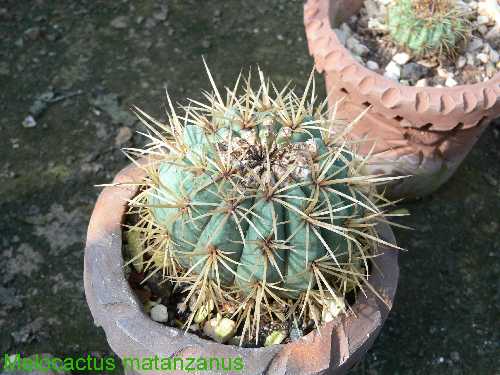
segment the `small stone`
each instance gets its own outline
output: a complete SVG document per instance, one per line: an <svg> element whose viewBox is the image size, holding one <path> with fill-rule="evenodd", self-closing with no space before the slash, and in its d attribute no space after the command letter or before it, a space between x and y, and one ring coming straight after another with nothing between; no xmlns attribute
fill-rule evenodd
<svg viewBox="0 0 500 375"><path fill-rule="evenodd" d="M500 26L497 26L492 28L486 33L485 38L485 39L489 40L493 40L500 39Z"/></svg>
<svg viewBox="0 0 500 375"><path fill-rule="evenodd" d="M466 56L467 61L467 65L473 66L475 65L475 61L474 57L471 53L467 53Z"/></svg>
<svg viewBox="0 0 500 375"><path fill-rule="evenodd" d="M489 23L489 17L485 15L481 15L477 17L477 24L480 25L485 25Z"/></svg>
<svg viewBox="0 0 500 375"><path fill-rule="evenodd" d="M296 341L300 339L304 335L302 330L299 328L294 328L290 329L290 331L289 336L291 340L292 341Z"/></svg>
<svg viewBox="0 0 500 375"><path fill-rule="evenodd" d="M467 61L466 57L462 56L461 56L457 59L456 66L458 68L462 68L466 65Z"/></svg>
<svg viewBox="0 0 500 375"><path fill-rule="evenodd" d="M367 61L366 65L368 69L374 70L378 70L380 68L378 63L374 61L368 60L370 61Z"/></svg>
<svg viewBox="0 0 500 375"><path fill-rule="evenodd" d="M477 54L477 57L479 61L480 61L484 64L488 63L489 61L489 55L484 53L481 53Z"/></svg>
<svg viewBox="0 0 500 375"><path fill-rule="evenodd" d="M348 37L350 36L344 31L344 30L336 28L334 30L336 34L337 38L342 45L345 45Z"/></svg>
<svg viewBox="0 0 500 375"><path fill-rule="evenodd" d="M272 332L266 337L264 345L266 347L280 344L287 336L286 331L282 330L278 330Z"/></svg>
<svg viewBox="0 0 500 375"><path fill-rule="evenodd" d="M386 67L385 69L386 73L390 74L392 76L397 77L397 79L399 79L401 75L401 67L393 61L391 61Z"/></svg>
<svg viewBox="0 0 500 375"><path fill-rule="evenodd" d="M36 126L37 124L33 116L31 115L29 115L23 120L22 125L23 127L28 128L32 128Z"/></svg>
<svg viewBox="0 0 500 375"><path fill-rule="evenodd" d="M218 316L207 321L204 325L203 330L206 335L210 337L217 342L222 343L226 342L234 335L236 324L233 320L226 318L222 318L219 314Z"/></svg>
<svg viewBox="0 0 500 375"><path fill-rule="evenodd" d="M150 315L152 319L154 321L163 323L168 321L168 310L166 306L162 304L157 304L151 308Z"/></svg>
<svg viewBox="0 0 500 375"><path fill-rule="evenodd" d="M481 25L478 27L478 31L479 31L481 35L483 35L487 34L488 30L488 27L485 25Z"/></svg>
<svg viewBox="0 0 500 375"><path fill-rule="evenodd" d="M482 1L478 2L477 6L479 14L482 15L487 16L491 21L495 22L497 26L500 26L500 5L497 1L493 0L485 0L487 1Z"/></svg>
<svg viewBox="0 0 500 375"><path fill-rule="evenodd" d="M192 332L196 332L199 331L200 328L198 324L191 324L188 329L188 330Z"/></svg>
<svg viewBox="0 0 500 375"><path fill-rule="evenodd" d="M425 78L418 80L415 85L417 87L427 87L429 86L428 82L426 78Z"/></svg>
<svg viewBox="0 0 500 375"><path fill-rule="evenodd" d="M392 80L400 82L399 81L400 76L399 78L399 76L391 72L385 72L383 75L384 77L389 79Z"/></svg>
<svg viewBox="0 0 500 375"><path fill-rule="evenodd" d="M497 72L497 69L493 63L490 63L486 65L486 74L488 78L492 78Z"/></svg>
<svg viewBox="0 0 500 375"><path fill-rule="evenodd" d="M119 147L120 147L129 142L133 135L133 134L132 130L128 127L124 126L125 127L120 127L117 134L115 138L115 145Z"/></svg>
<svg viewBox="0 0 500 375"><path fill-rule="evenodd" d="M382 22L379 19L371 18L368 21L368 27L370 30L374 30L385 31L388 29L387 25Z"/></svg>
<svg viewBox="0 0 500 375"><path fill-rule="evenodd" d="M125 16L118 16L111 21L110 25L114 28L118 29L122 29L127 28L128 24L128 18Z"/></svg>
<svg viewBox="0 0 500 375"><path fill-rule="evenodd" d="M353 34L353 32L349 26L348 27L347 23L343 23L341 26L341 30L347 35L349 36Z"/></svg>
<svg viewBox="0 0 500 375"><path fill-rule="evenodd" d="M211 44L209 40L202 40L201 44L203 48L207 49L210 48Z"/></svg>
<svg viewBox="0 0 500 375"><path fill-rule="evenodd" d="M392 61L396 62L397 64L402 65L406 64L411 58L409 54L402 52L404 53L398 53L392 57Z"/></svg>
<svg viewBox="0 0 500 375"><path fill-rule="evenodd" d="M477 38L473 38L471 42L469 43L468 48L467 48L469 52L473 52L483 47L483 42L481 39Z"/></svg>
<svg viewBox="0 0 500 375"><path fill-rule="evenodd" d="M415 82L424 77L429 73L429 68L417 63L408 63L403 66L401 70L401 76L402 78L410 81Z"/></svg>
<svg viewBox="0 0 500 375"><path fill-rule="evenodd" d="M354 55L361 56L366 55L369 51L369 49L355 38L353 37L349 37L346 42L346 46Z"/></svg>
<svg viewBox="0 0 500 375"><path fill-rule="evenodd" d="M150 313L153 307L157 305L158 303L154 301L148 300L144 303L144 310L146 313Z"/></svg>
<svg viewBox="0 0 500 375"><path fill-rule="evenodd" d="M448 87L453 87L457 85L459 83L451 76L450 76L446 79L445 84L445 86Z"/></svg>
<svg viewBox="0 0 500 375"><path fill-rule="evenodd" d="M491 62L495 64L500 60L500 56L498 52L496 50L492 49L491 49L489 54L489 58Z"/></svg>
<svg viewBox="0 0 500 375"><path fill-rule="evenodd" d="M447 79L449 77L450 73L445 69L441 67L440 66L437 70L438 76L441 78Z"/></svg>

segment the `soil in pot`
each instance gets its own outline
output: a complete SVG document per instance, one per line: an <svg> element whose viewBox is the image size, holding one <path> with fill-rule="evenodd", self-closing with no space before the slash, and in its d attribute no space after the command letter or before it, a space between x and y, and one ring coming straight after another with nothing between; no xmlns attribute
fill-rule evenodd
<svg viewBox="0 0 500 375"><path fill-rule="evenodd" d="M338 38L357 60L368 68L388 78L405 85L424 87L428 86L437 87L453 87L457 85L473 84L486 81L493 77L500 69L500 4L495 0L465 0L456 2L457 9L462 13L468 25L468 32L452 53L437 53L418 56L411 51L396 44L390 34L387 20L389 8L394 5L394 0L366 0L358 15L352 17L335 30ZM439 1L423 1L420 3L445 3Z"/></svg>

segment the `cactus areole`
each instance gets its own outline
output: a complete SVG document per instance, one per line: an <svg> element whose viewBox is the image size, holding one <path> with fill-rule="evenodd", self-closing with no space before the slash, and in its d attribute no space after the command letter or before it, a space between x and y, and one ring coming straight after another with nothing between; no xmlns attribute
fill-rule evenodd
<svg viewBox="0 0 500 375"><path fill-rule="evenodd" d="M237 88L229 91L225 102L214 85L214 94L205 94L208 104L192 100L183 115L176 114L172 108L167 126L158 122L137 108L138 117L149 127L151 143L145 151L130 150L142 156L147 153L152 159L140 193L130 204L132 211L139 214L139 221L131 230L141 232L145 251L150 255L147 267L186 287L192 312L188 325L199 311L215 308L217 312L237 320L247 334L255 338L261 316L282 321L293 315L306 316L317 324L321 323L321 312L337 300L342 307L344 295L356 287L366 287L370 254L379 241L373 226L382 213L376 204L378 197L375 186L382 178L361 175L364 161L356 156L351 146L345 142L336 122L328 119L321 111L325 103L315 106L314 83L311 77L302 97L297 96L292 90L272 90L260 71L260 87L254 92L248 78L243 94L237 95Z"/></svg>
<svg viewBox="0 0 500 375"><path fill-rule="evenodd" d="M469 30L469 24L455 0L396 0L388 9L387 22L390 34L394 42L406 48L415 55L420 56L434 54L453 55L461 42L466 41Z"/></svg>

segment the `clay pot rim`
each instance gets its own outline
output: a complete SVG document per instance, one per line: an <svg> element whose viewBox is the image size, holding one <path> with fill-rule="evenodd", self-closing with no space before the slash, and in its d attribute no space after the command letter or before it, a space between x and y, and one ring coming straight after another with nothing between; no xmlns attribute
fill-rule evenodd
<svg viewBox="0 0 500 375"><path fill-rule="evenodd" d="M384 82L385 85L400 90L402 96L413 95L418 92L424 91L428 91L439 94L450 94L468 89L468 91L481 92L486 89L493 89L498 97L500 94L500 72L497 72L493 77L486 81L472 84L463 84L452 87L433 87L429 86L423 87L409 86L403 85L380 74L369 69L352 57L352 53L340 42L331 24L329 14L329 5L331 0L307 0L304 6L304 21L310 54L314 57L316 68L319 73L330 70L327 62L322 63L321 59L325 60L327 56L336 50L341 51L343 57L347 62L346 66L350 66L355 65L361 72L354 72L353 75L372 78ZM326 39L328 39L327 43L312 43L311 40ZM313 37L317 34L321 36Z"/></svg>
<svg viewBox="0 0 500 375"><path fill-rule="evenodd" d="M384 297L385 305L369 289L366 296L360 295L352 307L359 315L356 319L344 315L321 327L321 336L314 330L299 340L288 344L275 345L271 347L247 348L217 343L187 332L155 322L143 311L143 307L125 279L123 270L122 243L122 227L127 201L136 194L137 188L127 184L139 181L145 173L143 169L131 164L117 175L112 183L124 185L106 187L101 193L94 208L88 230L85 249L84 282L86 299L96 324L104 328L109 344L120 357L131 351L124 341L132 338L134 329L140 338L134 337L134 352L145 349L144 341L148 341L147 332L168 341L184 348L174 352L177 356L194 346L200 348L202 352L209 352L215 348L220 352L235 356L245 353L258 362L261 355L272 355L270 363L265 368L286 366L289 361L296 361L300 355L307 356L309 351L312 344L320 342L324 347L325 343L318 341L341 334L339 348L331 348L332 352L328 356L328 363L314 363L314 372L330 368L333 355L338 351L337 366L347 365L350 359L360 355L359 351L365 352L378 334L392 306L399 278L398 251L381 245L380 255L376 258L380 270L375 269L371 278L372 284ZM357 326L358 322L366 317L375 319L379 323L367 333ZM387 225L383 223L379 232L386 241L396 243L393 234ZM152 354L162 353L151 349ZM170 349L161 346L166 352Z"/></svg>

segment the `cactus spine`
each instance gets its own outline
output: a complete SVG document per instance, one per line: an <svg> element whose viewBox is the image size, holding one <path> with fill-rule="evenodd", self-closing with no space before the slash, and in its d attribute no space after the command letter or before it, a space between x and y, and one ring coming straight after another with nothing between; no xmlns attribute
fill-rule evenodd
<svg viewBox="0 0 500 375"><path fill-rule="evenodd" d="M454 0L395 0L388 10L387 21L390 36L396 44L406 48L416 56L436 55L453 55L461 42L466 42L470 27L464 13L458 6Z"/></svg>
<svg viewBox="0 0 500 375"><path fill-rule="evenodd" d="M274 88L271 96L270 84L259 69L260 85L257 91L252 90L250 75L239 95L239 77L234 90L227 89L227 101L223 100L207 68L214 94L205 93L208 103L192 100L182 116L177 115L169 98L170 111L168 124L163 124L136 108L136 113L149 130L150 146L144 150L128 150L135 157L148 157L147 175L140 192L130 204L132 213L138 214L139 221L131 230L141 233L145 257L145 268L161 274L183 288L191 313L186 325L215 308L217 313L236 319L242 338L246 335L257 340L261 318L283 321L292 317L304 317L320 325L322 312L331 308L332 301L343 301L344 295L355 287L366 288L369 259L375 246L382 241L377 237L374 225L383 213L377 203L376 183L387 180L378 176L362 176L361 171L365 160L359 159L337 128L338 122L326 118L324 101L316 108L315 86L312 74L302 97L287 89L279 91Z"/></svg>

